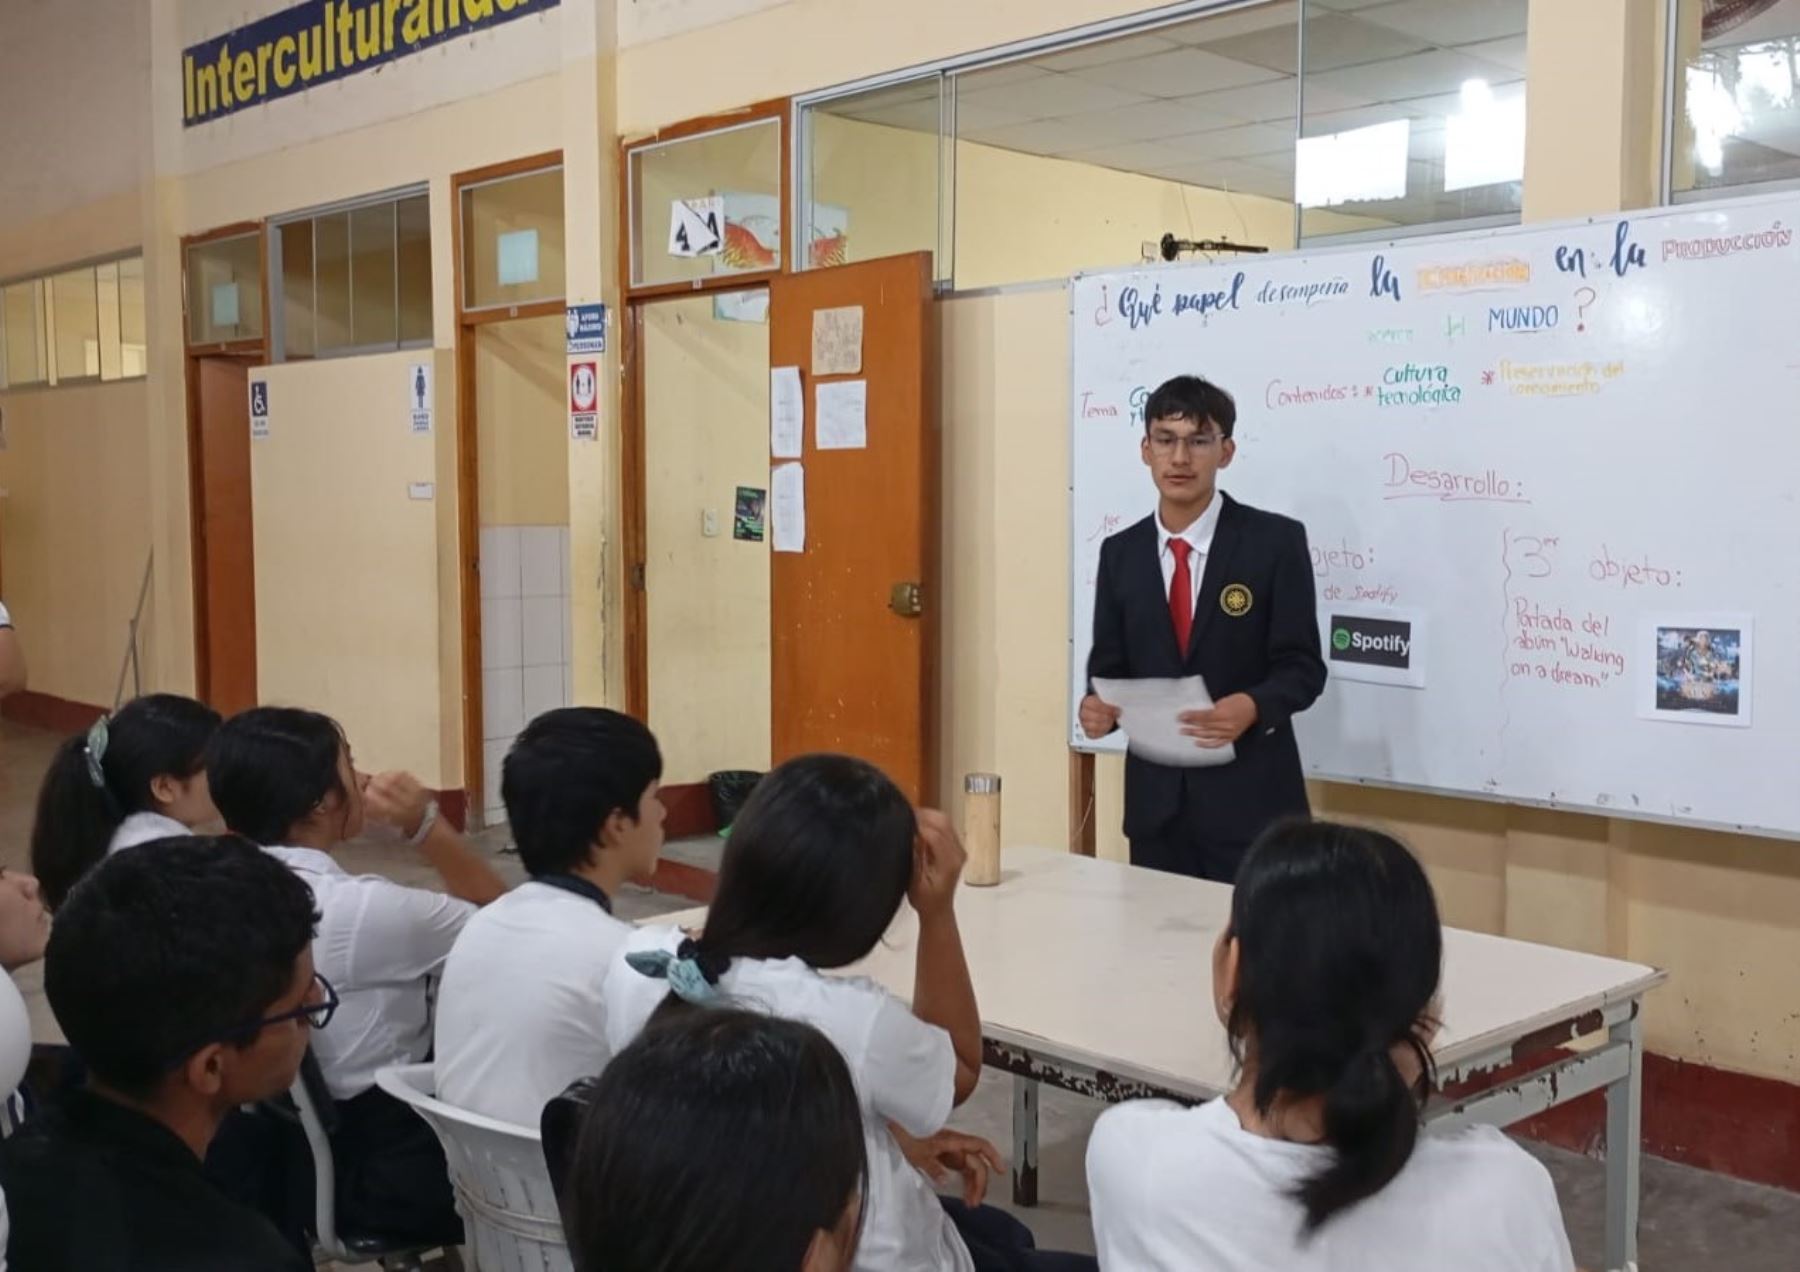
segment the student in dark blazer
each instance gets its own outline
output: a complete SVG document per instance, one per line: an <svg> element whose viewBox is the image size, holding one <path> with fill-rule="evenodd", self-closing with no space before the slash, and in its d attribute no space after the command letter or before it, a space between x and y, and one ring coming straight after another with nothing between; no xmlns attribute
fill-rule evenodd
<svg viewBox="0 0 1800 1272"><path fill-rule="evenodd" d="M1234 457L1235 402L1227 392L1196 376L1179 376L1160 386L1147 400L1142 455L1160 495L1157 512L1103 542L1097 579L1088 694L1080 706L1080 723L1089 737L1099 738L1116 729L1120 711L1091 692L1093 678L1204 678L1215 706L1183 715L1184 732L1201 748L1236 746L1236 759L1221 766L1178 769L1131 755L1127 758L1124 826L1133 864L1230 883L1251 841L1273 821L1310 812L1291 717L1315 702L1325 683L1311 562L1304 527L1295 520L1238 503L1216 489L1216 476Z"/></svg>

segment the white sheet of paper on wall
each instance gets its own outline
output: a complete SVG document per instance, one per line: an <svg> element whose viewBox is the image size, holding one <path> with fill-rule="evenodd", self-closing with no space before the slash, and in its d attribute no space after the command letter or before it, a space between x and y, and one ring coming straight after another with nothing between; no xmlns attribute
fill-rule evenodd
<svg viewBox="0 0 1800 1272"><path fill-rule="evenodd" d="M219 328L236 328L240 321L239 288L237 282L225 282L212 285L210 310L212 325Z"/></svg>
<svg viewBox="0 0 1800 1272"><path fill-rule="evenodd" d="M780 464L772 469L770 490L772 545L773 552L803 553L805 549L805 494L803 466L798 462Z"/></svg>
<svg viewBox="0 0 1800 1272"><path fill-rule="evenodd" d="M804 423L804 395L800 373L796 366L770 368L770 436L771 456L776 459L798 459L802 456Z"/></svg>
<svg viewBox="0 0 1800 1272"><path fill-rule="evenodd" d="M498 282L499 286L516 286L537 282L539 277L539 237L536 228L499 234L497 238L497 262Z"/></svg>
<svg viewBox="0 0 1800 1272"><path fill-rule="evenodd" d="M860 379L817 384L816 389L816 444L819 450L858 450L867 448L866 407L866 381Z"/></svg>
<svg viewBox="0 0 1800 1272"><path fill-rule="evenodd" d="M715 197L671 201L668 255L680 258L691 258L718 254L723 247L723 198Z"/></svg>
<svg viewBox="0 0 1800 1272"><path fill-rule="evenodd" d="M812 373L816 376L861 374L862 365L863 322L864 314L861 305L817 310L813 314Z"/></svg>

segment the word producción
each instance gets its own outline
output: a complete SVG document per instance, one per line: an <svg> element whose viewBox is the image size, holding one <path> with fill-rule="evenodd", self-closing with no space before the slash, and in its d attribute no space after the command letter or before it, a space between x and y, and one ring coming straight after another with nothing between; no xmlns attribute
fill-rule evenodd
<svg viewBox="0 0 1800 1272"><path fill-rule="evenodd" d="M1534 305L1532 306L1492 307L1488 308L1487 329L1491 332L1535 332L1551 330L1558 326L1560 318L1559 308L1555 305Z"/></svg>
<svg viewBox="0 0 1800 1272"><path fill-rule="evenodd" d="M1596 363L1591 361L1560 363L1520 363L1504 360L1499 364L1498 377L1514 395L1549 396L1577 396L1600 393L1604 381L1616 378L1624 372L1625 364L1619 361Z"/></svg>
<svg viewBox="0 0 1800 1272"><path fill-rule="evenodd" d="M1532 280L1531 263L1519 258L1502 258L1488 261L1421 267L1417 273L1418 289L1425 292L1444 290L1475 290L1526 285Z"/></svg>
<svg viewBox="0 0 1800 1272"><path fill-rule="evenodd" d="M1258 304L1302 303L1309 307L1323 300L1335 299L1347 295L1350 290L1350 282L1340 276L1326 280L1291 285L1268 282L1255 294Z"/></svg>
<svg viewBox="0 0 1800 1272"><path fill-rule="evenodd" d="M1453 404L1460 401L1462 392L1460 386L1449 383L1449 367L1441 364L1417 364L1409 362L1398 366L1389 366L1382 375L1382 388L1377 390L1377 402L1383 406Z"/></svg>
<svg viewBox="0 0 1800 1272"><path fill-rule="evenodd" d="M433 45L560 5L560 0L306 0L302 3L183 50L183 126L193 126L409 55Z"/></svg>
<svg viewBox="0 0 1800 1272"><path fill-rule="evenodd" d="M1777 220L1768 230L1730 236L1712 236L1687 239L1664 239L1661 244L1662 260L1667 261L1672 258L1680 260L1704 259L1741 253L1767 250L1790 246L1794 234Z"/></svg>
<svg viewBox="0 0 1800 1272"><path fill-rule="evenodd" d="M1172 312L1177 316L1187 313L1199 314L1203 319L1217 312L1240 309L1240 294L1246 281L1246 274L1239 270L1228 287L1212 291L1174 293ZM1135 286L1121 289L1118 307L1120 315L1128 320L1131 330L1148 325L1165 311L1161 284L1155 286L1146 300Z"/></svg>
<svg viewBox="0 0 1800 1272"><path fill-rule="evenodd" d="M1390 492L1384 497L1389 500L1412 498L1434 498L1443 502L1493 502L1526 503L1523 485L1500 475L1491 468L1475 473L1414 466L1405 454L1395 451L1383 456L1388 469L1385 485Z"/></svg>

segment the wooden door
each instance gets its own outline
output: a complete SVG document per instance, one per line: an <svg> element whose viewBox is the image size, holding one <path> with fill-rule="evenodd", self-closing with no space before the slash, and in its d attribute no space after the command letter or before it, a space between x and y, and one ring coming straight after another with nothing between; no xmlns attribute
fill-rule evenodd
<svg viewBox="0 0 1800 1272"><path fill-rule="evenodd" d="M938 441L930 253L915 254L779 277L770 282L770 366L801 368L806 415L804 443L805 551L771 553L772 752L775 763L806 752L838 750L880 765L915 801L935 798L936 730ZM861 372L823 379L867 381L866 447L858 449L818 449L818 378L813 371L814 313L853 305L862 309ZM923 611L914 615L894 590L916 584Z"/></svg>
<svg viewBox="0 0 1800 1272"><path fill-rule="evenodd" d="M196 454L196 589L202 699L228 715L257 703L254 573L247 362L235 358L209 357L195 359Z"/></svg>

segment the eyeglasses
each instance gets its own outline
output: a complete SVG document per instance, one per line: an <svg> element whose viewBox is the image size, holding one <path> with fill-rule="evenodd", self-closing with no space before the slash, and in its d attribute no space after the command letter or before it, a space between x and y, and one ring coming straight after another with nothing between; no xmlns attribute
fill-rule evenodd
<svg viewBox="0 0 1800 1272"><path fill-rule="evenodd" d="M296 1008L257 1020L227 1031L228 1035L254 1035L258 1030L292 1020L305 1020L312 1029L322 1029L329 1024L340 1004L340 997L328 980L316 972L313 976L313 984L320 996L314 1001L310 990L307 1002Z"/></svg>
<svg viewBox="0 0 1800 1272"><path fill-rule="evenodd" d="M1153 453L1166 458L1180 450L1194 456L1198 456L1212 449L1222 441L1220 435L1213 432L1181 436L1156 431L1150 435L1150 445Z"/></svg>

